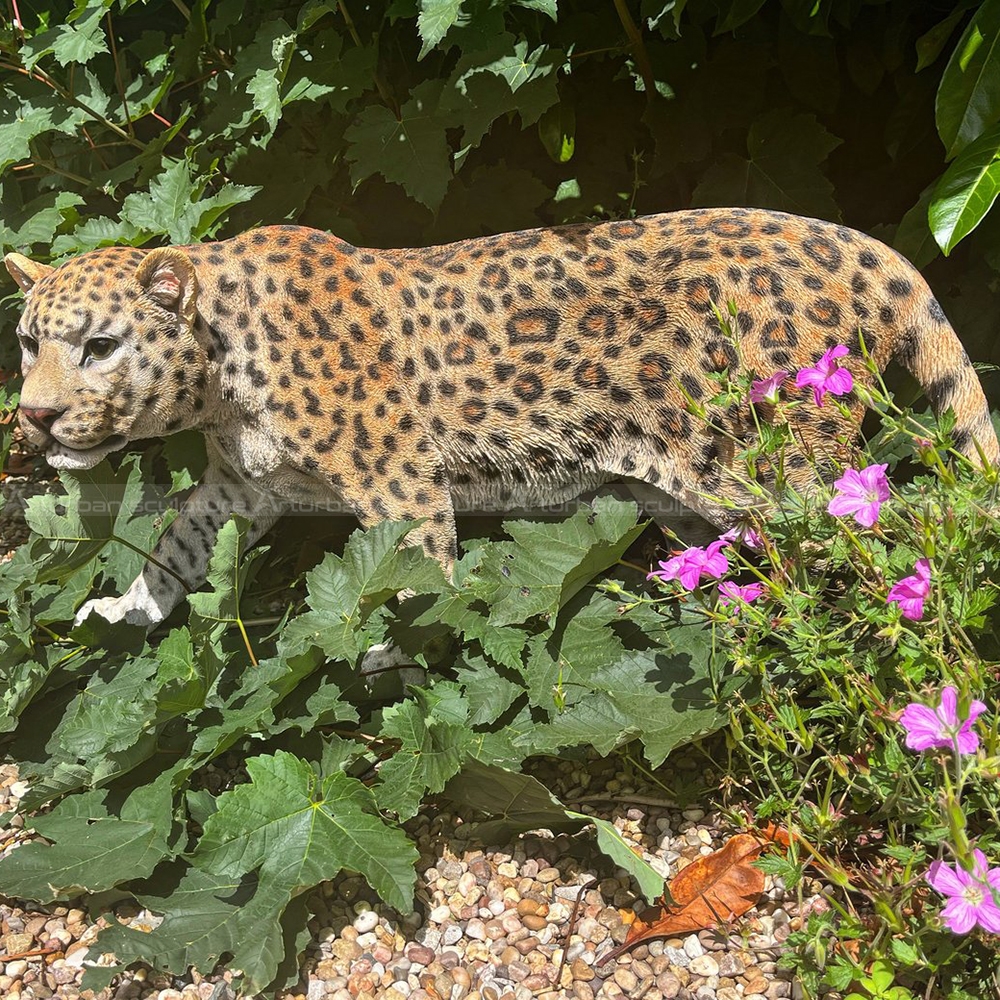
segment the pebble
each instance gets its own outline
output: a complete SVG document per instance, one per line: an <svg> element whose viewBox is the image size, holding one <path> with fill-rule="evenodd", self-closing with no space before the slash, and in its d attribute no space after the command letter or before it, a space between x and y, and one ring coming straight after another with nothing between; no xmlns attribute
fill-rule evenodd
<svg viewBox="0 0 1000 1000"><path fill-rule="evenodd" d="M689 958L693 959L704 955L705 949L696 933L687 937L684 941L683 949L685 953Z"/></svg>
<svg viewBox="0 0 1000 1000"><path fill-rule="evenodd" d="M693 958L689 966L690 972L695 975L707 977L718 976L720 969L719 964L713 956L709 954L703 954Z"/></svg>
<svg viewBox="0 0 1000 1000"><path fill-rule="evenodd" d="M353 926L361 935L372 931L379 925L379 917L376 911L369 909L358 914L354 921Z"/></svg>

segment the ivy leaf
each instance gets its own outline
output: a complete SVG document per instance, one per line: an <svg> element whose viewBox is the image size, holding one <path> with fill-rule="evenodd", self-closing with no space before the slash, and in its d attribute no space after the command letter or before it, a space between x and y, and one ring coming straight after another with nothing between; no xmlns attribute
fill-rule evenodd
<svg viewBox="0 0 1000 1000"><path fill-rule="evenodd" d="M750 128L747 141L748 157L726 154L713 166L708 168L693 194L692 203L697 206L738 204L781 210L809 216L833 219L841 217L839 208L833 198L833 186L819 167L842 141L829 133L811 114L792 114L777 109L758 118Z"/></svg>
<svg viewBox="0 0 1000 1000"><path fill-rule="evenodd" d="M936 241L946 255L982 221L1000 193L1000 124L992 128L962 150L935 185L931 198L928 214L930 227Z"/></svg>
<svg viewBox="0 0 1000 1000"><path fill-rule="evenodd" d="M417 852L402 830L388 826L378 817L372 792L359 781L338 771L321 777L308 762L282 750L272 755L255 756L245 763L251 782L218 796L218 810L206 819L203 834L190 860L207 875L237 880L256 875L257 885L252 902L259 926L275 929L281 915L294 897L346 869L360 873L388 904L404 912L411 910ZM276 967L271 960L253 959L253 936L234 953L234 964L245 969L248 958L255 970L248 974L252 992L261 990L272 980Z"/></svg>
<svg viewBox="0 0 1000 1000"><path fill-rule="evenodd" d="M977 139L1000 119L1000 0L985 0L970 21L951 56L938 88L935 112L938 132L947 152L947 158L951 159Z"/></svg>
<svg viewBox="0 0 1000 1000"><path fill-rule="evenodd" d="M440 205L451 179L450 152L445 133L449 117L440 115L439 110L443 80L429 80L414 89L409 100L402 106L398 119L389 109L381 105L371 106L362 111L344 134L347 145L345 156L351 164L351 176L355 185L377 172L389 181L400 184L409 195L433 211Z"/></svg>

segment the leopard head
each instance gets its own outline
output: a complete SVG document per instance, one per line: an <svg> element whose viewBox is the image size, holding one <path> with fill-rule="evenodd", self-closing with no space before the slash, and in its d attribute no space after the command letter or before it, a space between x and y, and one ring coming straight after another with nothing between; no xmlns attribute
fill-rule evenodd
<svg viewBox="0 0 1000 1000"><path fill-rule="evenodd" d="M44 450L53 468L90 469L109 454L135 439L163 435L196 424L205 403L208 363L205 349L195 337L197 279L190 258L175 248L141 251L128 248L106 248L87 253L54 268L12 252L4 258L5 266L25 294L25 306L16 331L22 348L23 386L18 420L26 438Z"/></svg>

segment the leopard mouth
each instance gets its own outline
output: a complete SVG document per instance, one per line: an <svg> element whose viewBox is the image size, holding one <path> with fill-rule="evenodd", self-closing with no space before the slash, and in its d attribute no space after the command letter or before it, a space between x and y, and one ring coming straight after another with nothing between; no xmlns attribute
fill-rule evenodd
<svg viewBox="0 0 1000 1000"><path fill-rule="evenodd" d="M88 448L75 448L56 439L52 440L46 451L46 460L54 469L89 469L96 465L109 454L123 447L129 441L125 436L115 434Z"/></svg>

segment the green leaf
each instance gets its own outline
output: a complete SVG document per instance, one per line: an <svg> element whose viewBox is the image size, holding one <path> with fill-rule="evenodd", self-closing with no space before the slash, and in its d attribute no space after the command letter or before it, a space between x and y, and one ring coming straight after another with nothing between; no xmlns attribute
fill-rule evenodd
<svg viewBox="0 0 1000 1000"><path fill-rule="evenodd" d="M0 222L0 246L7 246L25 252L38 243L50 244L57 230L69 222L75 221L78 216L76 209L85 203L82 197L72 192L62 191L44 194L33 200L20 211L7 213L7 222Z"/></svg>
<svg viewBox="0 0 1000 1000"><path fill-rule="evenodd" d="M546 15L553 21L558 21L558 10L557 8L558 0L513 0L513 5L540 12Z"/></svg>
<svg viewBox="0 0 1000 1000"><path fill-rule="evenodd" d="M157 703L158 710L170 716L185 714L203 708L208 691L215 679L217 663L213 657L198 655L187 627L172 630L161 642L155 651L158 663L156 675Z"/></svg>
<svg viewBox="0 0 1000 1000"><path fill-rule="evenodd" d="M112 973L138 962L144 962L165 973L188 969L211 970L227 955L239 956L240 967L252 981L267 986L283 955L279 927L259 894L257 876L233 877L214 875L195 867L178 865L157 876L136 893L137 900L151 912L164 916L162 921L153 931L143 931L114 922L99 934L100 950L114 953L120 965L109 967ZM90 967L85 971L83 987L100 989L108 971L99 967Z"/></svg>
<svg viewBox="0 0 1000 1000"><path fill-rule="evenodd" d="M61 234L54 239L51 249L54 256L83 253L100 247L132 243L138 245L141 230L126 221L99 217L90 217L81 222L71 233Z"/></svg>
<svg viewBox="0 0 1000 1000"><path fill-rule="evenodd" d="M460 18L463 0L420 0L420 13L417 20L418 31L423 43L417 59L421 59L444 38L448 31Z"/></svg>
<svg viewBox="0 0 1000 1000"><path fill-rule="evenodd" d="M448 780L459 770L474 739L467 723L467 706L462 705L464 715L457 721L439 717L425 699L419 701L407 701L385 708L381 736L401 740L401 746L382 766L379 773L380 782L375 791L381 809L395 811L402 822L415 815L425 793L435 794L441 791Z"/></svg>
<svg viewBox="0 0 1000 1000"><path fill-rule="evenodd" d="M502 674L485 657L472 655L467 650L455 671L456 677L463 690L468 703L469 725L476 726L490 724L501 718L524 692L521 686ZM492 631L502 633L518 633L516 629L501 629Z"/></svg>
<svg viewBox="0 0 1000 1000"><path fill-rule="evenodd" d="M246 89L253 99L253 105L265 118L272 133L276 127L281 114L282 103L280 89L295 47L296 34L291 31L273 38L271 45L271 57L273 64L256 70L253 76L246 84Z"/></svg>
<svg viewBox="0 0 1000 1000"><path fill-rule="evenodd" d="M0 862L0 885L4 894L44 902L73 897L85 892L101 892L129 880L146 876L169 851L167 840L171 827L171 800L169 784L162 781L138 788L126 800L116 815L109 807L110 794L96 791L68 796L49 813L32 818L31 825L49 844L33 841L23 845Z"/></svg>
<svg viewBox="0 0 1000 1000"><path fill-rule="evenodd" d="M351 176L355 185L377 172L389 181L400 184L409 195L433 211L440 205L451 179L450 151L445 133L449 118L441 116L438 111L443 83L439 80L429 80L414 89L410 98L402 107L398 118L384 105L371 106L362 111L345 133L347 144L345 155L351 166Z"/></svg>
<svg viewBox="0 0 1000 1000"><path fill-rule="evenodd" d="M57 62L63 66L73 63L87 63L95 56L108 50L101 22L105 12L102 4L100 9L93 11L89 17L72 25L61 25L55 30L59 33L52 45L52 52Z"/></svg>
<svg viewBox="0 0 1000 1000"><path fill-rule="evenodd" d="M85 19L74 24L64 23L25 39L19 51L25 67L31 71L43 56L51 53L61 66L86 63L99 54L108 51L102 26L105 10L103 4Z"/></svg>
<svg viewBox="0 0 1000 1000"><path fill-rule="evenodd" d="M982 221L1000 193L1000 125L996 125L970 145L966 146L937 182L931 197L928 216L930 227L936 241L946 255Z"/></svg>
<svg viewBox="0 0 1000 1000"><path fill-rule="evenodd" d="M103 572L123 590L137 576L161 531L170 523L171 517L161 518L154 513L134 516L143 498L143 487L138 465L134 457L128 457L114 473L106 462L90 470L64 473L62 479L66 495L50 494L33 497L28 501L25 518L34 535L21 551L37 568L36 580L65 580L99 555L103 556ZM96 565L89 570L92 578Z"/></svg>
<svg viewBox="0 0 1000 1000"><path fill-rule="evenodd" d="M439 564L414 546L398 548L413 526L413 522L381 522L366 532L356 531L347 542L342 558L330 553L317 568L307 575L309 611L290 621L282 635L282 649L284 653L305 651L312 646L320 647L330 658L354 660L372 644L385 638L383 616L375 615L372 629L366 629L369 620L388 599L405 588L417 593L439 593L449 589Z"/></svg>
<svg viewBox="0 0 1000 1000"><path fill-rule="evenodd" d="M4 88L0 95L0 176L12 165L27 160L31 157L31 141L53 131L70 135L74 133L78 125L87 118L84 112L61 101L57 98L34 98L30 101L21 101L11 88Z"/></svg>
<svg viewBox="0 0 1000 1000"><path fill-rule="evenodd" d="M693 205L700 206L737 204L781 210L809 216L832 219L839 218L839 208L833 198L833 186L819 167L842 141L829 133L812 114L793 114L779 110L769 112L756 120L750 128L747 141L748 157L725 153L715 165L707 169L692 196Z"/></svg>
<svg viewBox="0 0 1000 1000"><path fill-rule="evenodd" d="M920 270L940 255L940 251L929 225L928 215L933 189L928 188L915 205L906 212L899 224L892 244L895 249L913 263Z"/></svg>
<svg viewBox="0 0 1000 1000"><path fill-rule="evenodd" d="M514 541L490 546L479 564L480 579L473 592L490 605L490 621L496 627L523 622L534 616L553 614L601 571L614 564L643 530L644 524L636 524L636 505L603 496L595 501L592 508L582 507L567 520L554 524L528 521L505 522L504 528Z"/></svg>
<svg viewBox="0 0 1000 1000"><path fill-rule="evenodd" d="M150 235L166 234L172 243L184 244L196 237L207 235L218 218L234 205L248 201L260 188L226 183L215 195L204 196L207 178L192 179L190 165L182 159L171 164L150 183L149 193L135 192L127 196L122 205L121 220Z"/></svg>
<svg viewBox="0 0 1000 1000"><path fill-rule="evenodd" d="M917 966L921 963L920 953L915 945L903 939L893 938L891 942L892 953L897 962L909 967Z"/></svg>
<svg viewBox="0 0 1000 1000"><path fill-rule="evenodd" d="M361 782L338 771L321 777L308 762L281 750L273 755L254 756L245 763L251 782L219 796L217 811L207 818L202 836L190 860L207 875L237 880L256 874L258 882L253 902L258 926L272 929L293 898L346 869L360 873L388 904L404 912L411 910L417 851L401 830L388 826L377 816L373 794ZM233 963L247 971L251 991L262 990L274 976L276 966L270 957L258 958L253 936L235 951Z"/></svg>
<svg viewBox="0 0 1000 1000"><path fill-rule="evenodd" d="M887 959L878 959L873 963L870 975L864 982L872 984L876 993L882 993L890 987L894 980L894 970L892 965Z"/></svg>
<svg viewBox="0 0 1000 1000"><path fill-rule="evenodd" d="M720 728L728 713L714 693L711 674L712 644L711 632L700 624L676 625L663 635L663 644L640 650L626 650L618 656L609 650L607 662L564 659L558 646L551 662L564 670L561 683L566 709L552 714L550 723L537 726L517 741L535 753L551 753L561 748L589 744L603 754L633 737L642 741L646 758L657 768L674 748ZM534 672L542 661L529 661L526 673L529 683L544 691Z"/></svg>
<svg viewBox="0 0 1000 1000"><path fill-rule="evenodd" d="M936 61L954 30L969 8L976 6L979 0L962 0L953 11L917 39L915 47L918 58L915 72L919 72Z"/></svg>
<svg viewBox="0 0 1000 1000"><path fill-rule="evenodd" d="M566 809L537 779L470 759L463 767L460 773L447 784L444 794L464 807L485 812L501 818L477 826L477 835L486 842L506 842L515 834L530 829L576 830L585 825L595 824L598 848L616 865L626 869L638 884L643 894L651 904L663 893L664 879L634 852L611 822Z"/></svg>
<svg viewBox="0 0 1000 1000"><path fill-rule="evenodd" d="M72 703L49 743L50 752L58 750L60 756L77 760L90 767L102 756L127 750L156 719L156 686L153 682L156 672L156 661L136 656L116 669L95 674L79 697Z"/></svg>
<svg viewBox="0 0 1000 1000"><path fill-rule="evenodd" d="M985 0L970 21L951 56L938 88L935 111L938 132L947 152L947 158L951 159L976 140L1000 118L1000 0Z"/></svg>

